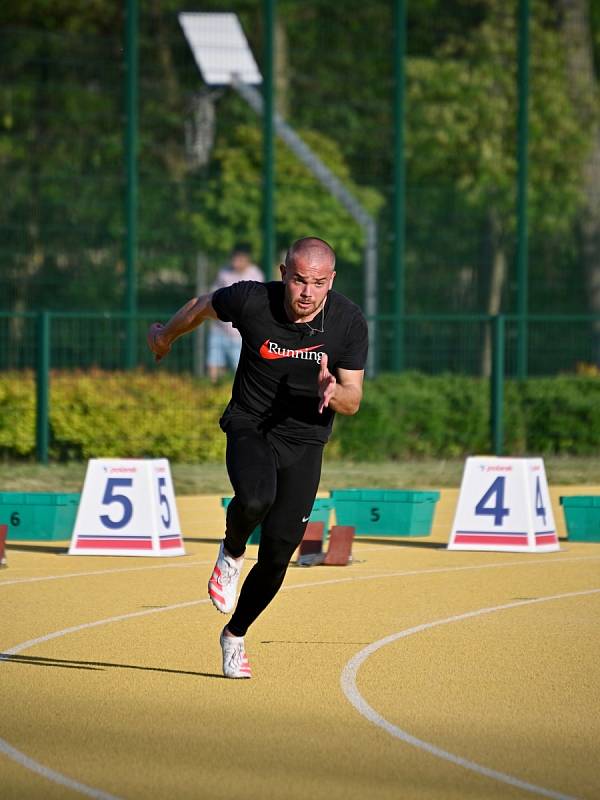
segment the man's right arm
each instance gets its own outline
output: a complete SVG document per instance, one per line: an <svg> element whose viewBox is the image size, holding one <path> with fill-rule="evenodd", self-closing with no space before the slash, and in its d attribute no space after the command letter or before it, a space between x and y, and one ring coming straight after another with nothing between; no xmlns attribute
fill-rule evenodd
<svg viewBox="0 0 600 800"><path fill-rule="evenodd" d="M174 341L181 336L191 331L208 319L219 319L212 303L213 292L192 299L176 312L166 324L158 323L151 325L147 335L148 346L155 356L157 363L168 354Z"/></svg>

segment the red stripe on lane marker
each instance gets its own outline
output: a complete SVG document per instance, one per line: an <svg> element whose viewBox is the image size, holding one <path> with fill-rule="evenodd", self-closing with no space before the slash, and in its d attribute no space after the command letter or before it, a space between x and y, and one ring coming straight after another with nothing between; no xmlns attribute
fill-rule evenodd
<svg viewBox="0 0 600 800"><path fill-rule="evenodd" d="M527 545L528 541L527 536L504 536L496 534L456 534L455 543L499 544Z"/></svg>
<svg viewBox="0 0 600 800"><path fill-rule="evenodd" d="M182 546L181 539L177 538L177 539L160 540L160 548L163 549L174 548Z"/></svg>
<svg viewBox="0 0 600 800"><path fill-rule="evenodd" d="M143 550L152 549L152 539L137 540L105 539L83 540L79 539L76 543L76 548L87 549L107 548L116 549L128 549Z"/></svg>
<svg viewBox="0 0 600 800"><path fill-rule="evenodd" d="M553 544L557 542L556 534L536 534L536 543L541 544Z"/></svg>

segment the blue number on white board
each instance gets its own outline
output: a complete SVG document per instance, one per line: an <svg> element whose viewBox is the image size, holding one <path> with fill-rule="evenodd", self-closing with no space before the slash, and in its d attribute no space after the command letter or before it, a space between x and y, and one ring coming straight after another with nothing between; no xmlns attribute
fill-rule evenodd
<svg viewBox="0 0 600 800"><path fill-rule="evenodd" d="M171 513L169 504L168 499L162 491L166 484L166 479L163 477L159 477L158 481L160 504L165 506L166 510L166 519L161 515L162 521L166 528L169 528L171 523Z"/></svg>
<svg viewBox="0 0 600 800"><path fill-rule="evenodd" d="M120 487L131 487L133 482L133 478L108 478L104 495L102 501L102 505L108 505L114 503L120 504L122 508L122 516L116 520L112 520L108 514L100 515L100 520L105 527L112 529L119 529L124 527L130 522L133 512L133 507L130 499L126 495L115 493L113 490Z"/></svg>
<svg viewBox="0 0 600 800"><path fill-rule="evenodd" d="M541 490L540 482L540 478L538 475L536 478L536 492L535 499L536 515L542 517L543 521L543 525L546 526L546 510L543 504L543 500Z"/></svg>
<svg viewBox="0 0 600 800"><path fill-rule="evenodd" d="M505 476L499 476L493 482L489 488L481 498L475 507L475 515L494 516L494 525L498 526L503 524L503 518L510 513L508 508L504 507ZM487 505L485 504L495 497L495 501L494 505Z"/></svg>

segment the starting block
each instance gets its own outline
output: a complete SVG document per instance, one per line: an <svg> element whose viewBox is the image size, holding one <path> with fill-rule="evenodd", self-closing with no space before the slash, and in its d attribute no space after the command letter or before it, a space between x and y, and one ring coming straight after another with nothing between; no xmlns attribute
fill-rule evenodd
<svg viewBox="0 0 600 800"><path fill-rule="evenodd" d="M346 566L352 561L351 553L355 530L354 526L334 526L330 529L328 552L323 554L324 523L320 522L308 524L298 551L297 564L301 566L325 565L330 566Z"/></svg>
<svg viewBox="0 0 600 800"><path fill-rule="evenodd" d="M297 561L298 565L308 566L317 563L321 563L324 531L324 522L308 522L304 535L299 547Z"/></svg>
<svg viewBox="0 0 600 800"><path fill-rule="evenodd" d="M324 565L331 566L346 566L352 561L352 545L356 529L352 526L346 526L336 525L331 528L330 534L328 551L323 562Z"/></svg>
<svg viewBox="0 0 600 800"><path fill-rule="evenodd" d="M0 567L8 566L5 555L5 543L8 529L8 525L0 525Z"/></svg>

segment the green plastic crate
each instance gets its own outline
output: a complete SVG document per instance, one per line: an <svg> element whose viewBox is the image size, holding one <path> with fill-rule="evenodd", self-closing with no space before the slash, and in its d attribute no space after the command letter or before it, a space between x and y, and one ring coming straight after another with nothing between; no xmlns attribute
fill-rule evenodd
<svg viewBox="0 0 600 800"><path fill-rule="evenodd" d="M600 496L560 496L560 503L563 507L568 537L572 541L585 541L600 542Z"/></svg>
<svg viewBox="0 0 600 800"><path fill-rule="evenodd" d="M8 525L7 540L65 540L71 537L72 532L80 499L80 493L34 493L6 492L0 494L0 523Z"/></svg>
<svg viewBox="0 0 600 800"><path fill-rule="evenodd" d="M330 513L333 508L332 500L328 498L316 498L310 516L310 522L324 522L324 538L326 537L328 530ZM257 526L252 533L247 544L258 544L260 541L261 527ZM233 498L230 497L223 497L221 501L225 510Z"/></svg>
<svg viewBox="0 0 600 800"><path fill-rule="evenodd" d="M357 536L430 536L435 506L441 494L437 491L374 490L357 488L332 491L331 496L334 504L337 525L353 525Z"/></svg>

